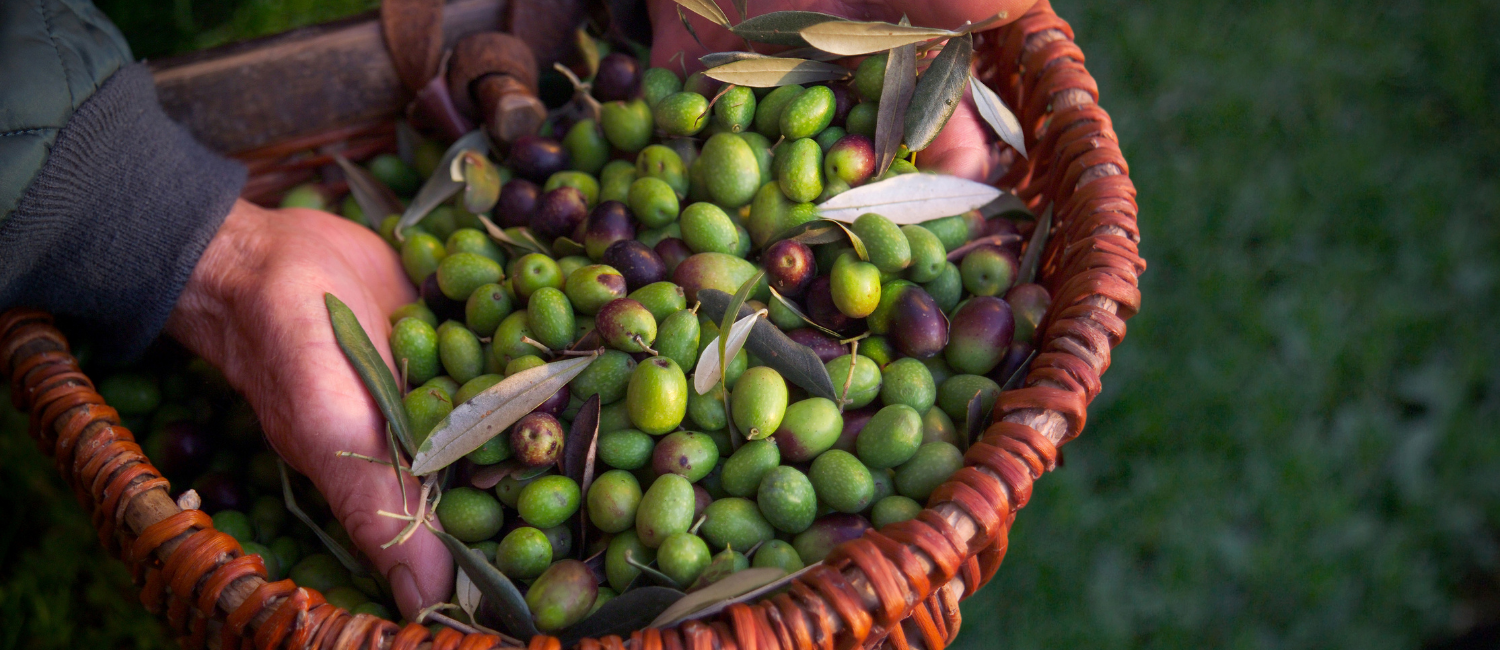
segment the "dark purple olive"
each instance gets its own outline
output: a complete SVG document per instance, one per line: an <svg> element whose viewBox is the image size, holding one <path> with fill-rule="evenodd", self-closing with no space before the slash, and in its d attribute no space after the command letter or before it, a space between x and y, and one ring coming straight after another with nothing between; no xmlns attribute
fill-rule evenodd
<svg viewBox="0 0 1500 650"><path fill-rule="evenodd" d="M787 332L787 336L794 341L811 349L820 359L825 364L838 357L848 353L846 349L839 344L838 340L813 328L801 328Z"/></svg>
<svg viewBox="0 0 1500 650"><path fill-rule="evenodd" d="M569 157L565 148L556 140L534 135L526 135L518 139L512 146L507 165L519 176L537 183L543 183L554 173L568 169Z"/></svg>
<svg viewBox="0 0 1500 650"><path fill-rule="evenodd" d="M839 83L833 83L828 86L833 93L835 102L834 107L834 113L831 126L844 126L848 113L858 101L856 93L845 84Z"/></svg>
<svg viewBox="0 0 1500 650"><path fill-rule="evenodd" d="M702 485L694 482L693 487L695 500L693 520L696 521L702 517L708 506L713 500L712 496L709 493Z"/></svg>
<svg viewBox="0 0 1500 650"><path fill-rule="evenodd" d="M533 412L547 413L555 417L560 417L567 407L570 399L570 391L567 385L563 385L556 393L534 409Z"/></svg>
<svg viewBox="0 0 1500 650"><path fill-rule="evenodd" d="M1008 236L1011 240L1002 245L1003 249L1010 251L1015 256L1019 257L1021 250L1022 237L1014 222L1004 217L998 217L987 220L986 234L992 236Z"/></svg>
<svg viewBox="0 0 1500 650"><path fill-rule="evenodd" d="M625 239L613 243L603 253L603 263L618 270L625 280L627 291L632 291L653 283L665 280L668 275L667 265L661 257L652 249L633 239Z"/></svg>
<svg viewBox="0 0 1500 650"><path fill-rule="evenodd" d="M894 304L889 335L895 346L902 354L919 359L930 358L943 351L949 340L949 328L947 319L932 297L919 286L910 286L900 293Z"/></svg>
<svg viewBox="0 0 1500 650"><path fill-rule="evenodd" d="M227 473L215 471L202 474L192 483L192 487L198 494L201 500L201 510L211 514L226 509L246 511L250 504L249 494L236 479Z"/></svg>
<svg viewBox="0 0 1500 650"><path fill-rule="evenodd" d="M868 422L882 408L877 403L857 409L846 410L843 414L843 425L839 439L835 443L832 448L842 450L854 454L856 450L856 440L860 433Z"/></svg>
<svg viewBox="0 0 1500 650"><path fill-rule="evenodd" d="M684 240L674 237L669 237L661 240L655 245L654 250L665 265L669 275L674 272L678 264L690 257L693 253Z"/></svg>
<svg viewBox="0 0 1500 650"><path fill-rule="evenodd" d="M592 93L599 102L628 101L638 93L641 74L639 63L636 58L619 52L613 52L600 61L596 75L592 83Z"/></svg>
<svg viewBox="0 0 1500 650"><path fill-rule="evenodd" d="M511 428L510 439L514 456L520 463L529 467L540 467L556 461L561 452L565 435L561 425L557 418L549 414L535 411L523 417Z"/></svg>
<svg viewBox="0 0 1500 650"><path fill-rule="evenodd" d="M437 279L437 272L428 275L424 280L420 288L420 293L422 300L437 317L439 321L454 320L461 322L465 321L465 302L458 301L447 297L440 289Z"/></svg>
<svg viewBox="0 0 1500 650"><path fill-rule="evenodd" d="M613 244L619 241L634 239L636 232L636 224L625 204L617 201L604 201L595 206L584 223L584 231L581 240L589 257L595 260L602 260L606 250Z"/></svg>
<svg viewBox="0 0 1500 650"><path fill-rule="evenodd" d="M964 374L985 375L1000 363L1012 341L1015 327L1010 307L1004 300L990 296L975 296L960 305L953 314L949 334L950 342L945 351L945 359L954 371Z"/></svg>
<svg viewBox="0 0 1500 650"><path fill-rule="evenodd" d="M812 250L805 244L790 239L779 241L771 245L762 256L762 262L766 270L768 281L771 287L784 296L794 298L801 297L817 274L816 264Z"/></svg>
<svg viewBox="0 0 1500 650"><path fill-rule="evenodd" d="M860 321L843 314L837 307L833 301L829 276L819 276L812 281L808 287L805 299L808 316L816 323L828 329L842 333L850 333Z"/></svg>
<svg viewBox="0 0 1500 650"><path fill-rule="evenodd" d="M569 235L585 220L588 214L586 200L582 192L573 187L564 186L542 193L539 197L530 221L532 231L547 242Z"/></svg>
<svg viewBox="0 0 1500 650"><path fill-rule="evenodd" d="M502 188L494 211L497 223L502 227L519 227L528 225L541 191L537 185L526 179L518 178L506 183Z"/></svg>
<svg viewBox="0 0 1500 650"><path fill-rule="evenodd" d="M206 468L213 455L214 447L201 426L189 420L179 420L166 425L160 434L161 438L159 450L152 456L152 460L165 475L171 477L188 477L195 476Z"/></svg>
<svg viewBox="0 0 1500 650"><path fill-rule="evenodd" d="M1014 340L1029 343L1034 341L1036 331L1051 304L1050 295L1043 286L1033 283L1015 285L1005 295L1006 302L1011 306L1015 320Z"/></svg>
<svg viewBox="0 0 1500 650"><path fill-rule="evenodd" d="M1013 341L1007 350L1002 360L990 377L994 381L1003 387L1010 380L1012 375L1028 360L1034 348L1029 343L1020 341Z"/></svg>

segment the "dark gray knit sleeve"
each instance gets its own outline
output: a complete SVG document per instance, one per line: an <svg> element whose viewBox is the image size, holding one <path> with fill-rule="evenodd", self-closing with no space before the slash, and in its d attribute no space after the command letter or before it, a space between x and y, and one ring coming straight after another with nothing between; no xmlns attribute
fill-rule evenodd
<svg viewBox="0 0 1500 650"><path fill-rule="evenodd" d="M141 63L121 68L73 114L59 133L45 164L21 197L15 211L0 224L0 308L23 304L76 318L99 335L102 351L125 359L139 353L162 330L197 261L232 206L246 178L243 167L204 148L161 111L149 70Z"/></svg>

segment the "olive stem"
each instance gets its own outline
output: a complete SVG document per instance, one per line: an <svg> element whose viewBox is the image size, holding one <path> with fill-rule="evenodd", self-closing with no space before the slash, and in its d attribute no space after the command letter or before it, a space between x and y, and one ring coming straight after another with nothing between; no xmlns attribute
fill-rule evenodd
<svg viewBox="0 0 1500 650"><path fill-rule="evenodd" d="M633 333L631 336L632 340L642 347L643 351L650 353L653 356L661 356L658 352L645 343L642 337L638 334Z"/></svg>
<svg viewBox="0 0 1500 650"><path fill-rule="evenodd" d="M408 469L395 464L389 461L384 460L365 455L347 451L340 451L335 454L338 457L353 458L377 464L393 467L402 471L409 471Z"/></svg>
<svg viewBox="0 0 1500 650"><path fill-rule="evenodd" d="M549 357L555 356L555 353L546 345L527 336L523 335L520 342L525 343L542 350L546 351Z"/></svg>

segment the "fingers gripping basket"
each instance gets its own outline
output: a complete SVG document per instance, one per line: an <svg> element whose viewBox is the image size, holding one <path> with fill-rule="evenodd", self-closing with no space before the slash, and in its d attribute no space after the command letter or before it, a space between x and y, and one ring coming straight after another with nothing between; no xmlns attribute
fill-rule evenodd
<svg viewBox="0 0 1500 650"><path fill-rule="evenodd" d="M1023 387L1000 395L991 426L965 456L965 466L934 492L925 510L914 520L893 524L842 545L780 595L749 604L737 604L709 619L580 642L583 650L831 650L857 647L938 650L952 641L960 625L959 602L992 578L1003 558L1014 513L1029 500L1033 481L1054 466L1057 446L1078 436L1109 360L1140 300L1136 279L1146 266L1138 255L1135 192L1108 115L1097 105L1097 91L1069 26L1042 0L1018 22L980 35L976 45L983 65L977 72L1017 113L1027 131L1029 160L1018 157L999 183L1012 189L1039 213L1050 208L1054 223L1039 275L1055 299L1040 328L1038 352ZM147 609L162 615L187 648L348 648L465 650L506 646L500 637L406 626L333 607L316 591L284 581L269 583L259 556L247 555L200 510L179 508L169 495L169 487L69 353L67 342L43 312L16 308L0 316L0 369L11 383L13 403L31 413L30 433L91 513L102 544L130 566ZM528 641L530 650L559 650L558 639L541 635Z"/></svg>

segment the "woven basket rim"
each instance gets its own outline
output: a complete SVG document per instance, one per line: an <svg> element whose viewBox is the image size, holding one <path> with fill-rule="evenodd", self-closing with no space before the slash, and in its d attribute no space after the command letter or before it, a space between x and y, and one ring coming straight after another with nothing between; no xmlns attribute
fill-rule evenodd
<svg viewBox="0 0 1500 650"><path fill-rule="evenodd" d="M965 467L939 487L918 519L887 526L837 547L822 566L797 579L789 593L731 607L707 619L687 621L666 630L638 630L629 637L638 650L672 647L890 647L936 650L949 644L959 629L958 603L992 578L1004 555L1011 521L1030 496L1032 481L1054 467L1057 447L1079 434L1112 349L1124 337L1124 323L1140 306L1136 279L1146 266L1138 253L1134 191L1123 156L1068 24L1056 16L1047 0L1042 0L1015 23L979 35L975 51L983 57L976 73L1014 108L1028 132L1029 161L1018 159L998 184L1012 189L1035 210L1053 210L1052 235L1044 251L1038 281L1048 287L1054 301L1037 331L1037 356L1022 388L1003 392L995 406L993 424L965 455ZM189 647L201 647L214 626L221 648L242 636L257 648L333 646L480 648L506 646L502 639L487 635L429 635L425 628L344 613L316 592L285 581L268 584L257 556L247 556L199 510L177 510L165 483L68 352L67 342L42 311L15 309L0 315L0 370L12 384L12 403L31 412L31 433L92 512L103 544L130 564L148 608L162 610ZM300 153L338 140L350 158L363 158L394 148L394 133L388 122L371 122L266 147L240 156L264 181L246 187L249 195L325 165L330 153ZM624 647L624 638L580 641L585 649ZM557 649L557 638L543 635L527 641L532 650Z"/></svg>

